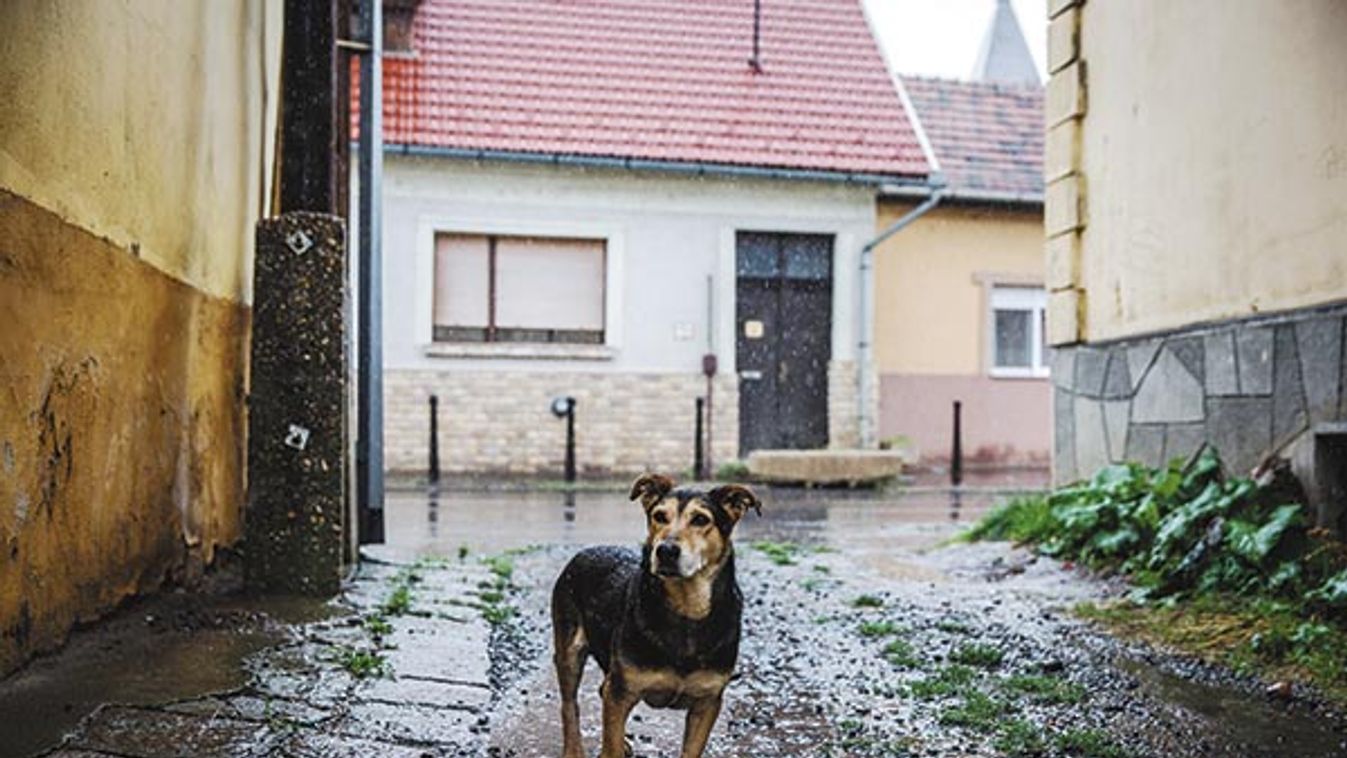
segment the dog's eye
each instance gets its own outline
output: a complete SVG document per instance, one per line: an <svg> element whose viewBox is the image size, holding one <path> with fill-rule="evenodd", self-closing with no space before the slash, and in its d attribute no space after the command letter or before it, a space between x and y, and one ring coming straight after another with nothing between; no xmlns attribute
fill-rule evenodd
<svg viewBox="0 0 1347 758"><path fill-rule="evenodd" d="M658 511L652 515L652 520L657 524L663 525L668 523L668 516L662 511Z"/></svg>
<svg viewBox="0 0 1347 758"><path fill-rule="evenodd" d="M691 524L695 527L705 527L710 524L710 520L705 514L695 514L691 520Z"/></svg>

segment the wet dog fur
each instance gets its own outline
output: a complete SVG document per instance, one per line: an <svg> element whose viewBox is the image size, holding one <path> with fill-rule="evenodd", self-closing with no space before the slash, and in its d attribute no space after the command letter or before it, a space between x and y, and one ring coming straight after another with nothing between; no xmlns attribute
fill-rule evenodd
<svg viewBox="0 0 1347 758"><path fill-rule="evenodd" d="M647 535L641 551L612 547L591 547L580 552L569 562L555 583L552 598L554 658L560 690L564 758L583 758L576 696L587 656L593 656L605 674L601 690L603 709L601 758L621 758L625 751L625 726L632 708L641 700L652 706L687 710L681 758L700 758L721 706L723 690L732 676L738 653L743 598L736 582L732 531L745 512L762 508L758 499L746 486L728 485L705 491L676 487L669 477L647 473L634 482L629 499L639 501L646 515Z"/></svg>

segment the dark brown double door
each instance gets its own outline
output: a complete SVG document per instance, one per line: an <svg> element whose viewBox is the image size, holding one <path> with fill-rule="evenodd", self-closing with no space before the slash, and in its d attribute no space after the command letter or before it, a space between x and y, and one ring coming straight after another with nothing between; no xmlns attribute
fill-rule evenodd
<svg viewBox="0 0 1347 758"><path fill-rule="evenodd" d="M736 243L736 362L739 375L740 455L759 449L805 449L825 447L828 441L827 385L831 343L833 237L828 235L738 232Z"/></svg>

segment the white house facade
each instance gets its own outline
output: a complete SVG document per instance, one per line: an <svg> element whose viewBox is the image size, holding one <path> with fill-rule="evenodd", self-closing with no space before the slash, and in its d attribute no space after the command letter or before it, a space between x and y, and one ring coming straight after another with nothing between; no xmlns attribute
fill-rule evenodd
<svg viewBox="0 0 1347 758"><path fill-rule="evenodd" d="M750 373L740 376L737 349L755 320L737 313L738 255L743 234L806 235L827 241L829 313L826 335L826 445L843 448L857 445L856 303L857 251L875 232L875 188L856 183L681 175L667 172L579 168L390 154L384 166L384 314L386 460L390 470L423 470L429 455L429 397L438 396L440 461L445 472L540 472L561 467L565 429L548 408L553 397L576 398L577 459L582 471L683 470L692 466L696 400L707 393L703 356L716 355L717 369L711 399L712 460L725 462L740 457L739 383L762 381ZM456 290L445 273L481 279L474 267L453 262L468 243L497 239L497 313L579 295L568 312L500 314L520 330L573 317L594 334L574 341L521 333L497 342L451 331L481 326L482 314L448 312ZM507 239L589 245L599 270L582 264L509 284ZM478 294L494 288L483 280Z"/></svg>

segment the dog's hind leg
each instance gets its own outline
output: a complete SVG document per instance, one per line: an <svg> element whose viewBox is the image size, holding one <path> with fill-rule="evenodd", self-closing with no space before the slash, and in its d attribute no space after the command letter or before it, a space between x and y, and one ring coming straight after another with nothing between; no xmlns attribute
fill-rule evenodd
<svg viewBox="0 0 1347 758"><path fill-rule="evenodd" d="M587 650L587 642L577 609L558 590L553 597L554 660L560 693L563 739L563 758L584 758L579 725L579 713L577 695L582 676Z"/></svg>
<svg viewBox="0 0 1347 758"><path fill-rule="evenodd" d="M710 733L718 716L721 706L721 697L717 697L695 701L687 712L681 758L701 758L709 738Z"/></svg>

